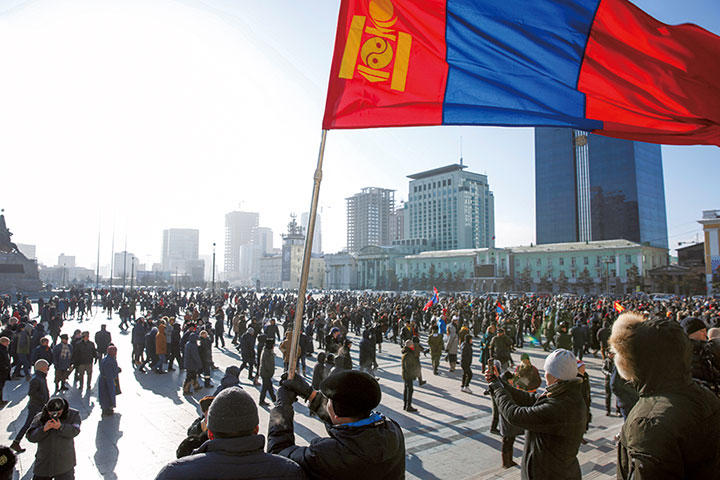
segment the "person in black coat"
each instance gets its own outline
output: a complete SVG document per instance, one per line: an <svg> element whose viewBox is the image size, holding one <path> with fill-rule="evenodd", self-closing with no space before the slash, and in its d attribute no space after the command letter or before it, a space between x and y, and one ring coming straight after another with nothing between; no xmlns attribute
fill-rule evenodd
<svg viewBox="0 0 720 480"><path fill-rule="evenodd" d="M20 442L29 428L36 415L42 411L49 398L49 393L47 385L47 373L49 366L47 361L40 359L35 364L35 372L29 384L28 397L28 402L26 407L27 415L25 422L15 437L11 445L12 449L19 453L26 451L20 446Z"/></svg>
<svg viewBox="0 0 720 480"><path fill-rule="evenodd" d="M505 381L499 378L496 367L490 365L486 373L489 388L502 418L513 425L527 431L522 463L521 477L523 480L564 479L581 480L581 471L577 456L587 421L587 409L582 391L582 382L577 376L577 361L572 352L559 348L546 357L545 365L547 392L542 395L531 394L514 388Z"/></svg>
<svg viewBox="0 0 720 480"><path fill-rule="evenodd" d="M376 364L376 343L375 332L373 328L369 328L364 331L362 339L359 344L359 367L361 371L364 371L375 377L374 365Z"/></svg>
<svg viewBox="0 0 720 480"><path fill-rule="evenodd" d="M42 359L46 360L50 366L53 362L53 354L51 349L49 346L49 338L42 338L39 345L34 348L31 355L31 363L34 365L37 360Z"/></svg>
<svg viewBox="0 0 720 480"><path fill-rule="evenodd" d="M206 330L202 330L200 333L200 340L199 351L202 364L202 371L204 379L204 387L209 388L213 387L211 380L211 372L213 363L212 356L212 340Z"/></svg>
<svg viewBox="0 0 720 480"><path fill-rule="evenodd" d="M240 367L240 371L247 367L248 370L248 379L253 380L253 370L255 363L255 330L251 327L245 331L240 338L240 343L239 347L242 359L242 363Z"/></svg>
<svg viewBox="0 0 720 480"><path fill-rule="evenodd" d="M107 348L112 342L112 340L110 332L106 330L106 325L102 324L100 329L95 335L95 344L97 349L98 355L101 359L107 352Z"/></svg>
<svg viewBox="0 0 720 480"><path fill-rule="evenodd" d="M145 344L145 336L147 332L146 325L144 318L140 317L136 322L132 330L131 338L133 347L132 354L133 362L135 366L140 372L145 372L144 366L146 363L143 358L143 352Z"/></svg>
<svg viewBox="0 0 720 480"><path fill-rule="evenodd" d="M61 397L54 397L48 401L40 413L36 415L28 431L28 441L38 444L33 470L35 478L73 479L76 462L74 439L80 432L81 417L78 411L69 407L67 400Z"/></svg>
<svg viewBox="0 0 720 480"><path fill-rule="evenodd" d="M299 480L306 478L301 468L295 462L274 454L264 452L265 440L259 433L259 418L256 406L250 395L237 387L231 387L222 391L211 403L207 415L207 431L209 440L204 443L190 455L170 462L159 472L154 480L216 480L227 479L238 480L264 478Z"/></svg>
<svg viewBox="0 0 720 480"><path fill-rule="evenodd" d="M8 347L11 341L6 337L2 337L0 340L0 407L3 407L8 403L3 400L3 391L5 382L10 379L11 363Z"/></svg>
<svg viewBox="0 0 720 480"><path fill-rule="evenodd" d="M281 381L276 404L271 411L268 432L268 452L286 457L300 465L307 476L312 479L336 478L346 480L376 480L405 478L405 444L402 430L396 422L373 410L380 403L381 393L379 385L375 379L365 372L353 371L342 371L327 378L322 382L320 391L315 391L298 374L291 380ZM313 439L307 447L295 446L293 404L298 396L307 401L311 411L325 423L329 437Z"/></svg>

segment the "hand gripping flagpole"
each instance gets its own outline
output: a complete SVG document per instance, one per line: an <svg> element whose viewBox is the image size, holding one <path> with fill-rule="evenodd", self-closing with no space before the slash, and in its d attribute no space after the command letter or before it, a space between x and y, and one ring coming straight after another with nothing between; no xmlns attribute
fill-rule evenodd
<svg viewBox="0 0 720 480"><path fill-rule="evenodd" d="M312 247L316 217L322 173L322 168L326 139L327 130L323 129L321 135L321 139L316 170L314 176L314 185L305 242L304 253L296 307L289 362L288 378L292 379L296 372L298 353L298 347L302 324L306 293L311 260Z"/></svg>

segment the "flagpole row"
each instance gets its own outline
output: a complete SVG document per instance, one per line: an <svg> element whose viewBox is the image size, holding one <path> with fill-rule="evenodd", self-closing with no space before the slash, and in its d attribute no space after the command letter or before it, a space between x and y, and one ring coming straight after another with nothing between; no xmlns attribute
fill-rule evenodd
<svg viewBox="0 0 720 480"><path fill-rule="evenodd" d="M321 139L317 164L314 176L314 184L307 228L304 251L300 282L298 288L298 293L292 337L288 371L288 378L292 379L296 372L298 353L298 347L302 323L311 259L312 247L322 174L322 166L324 158L327 130L323 129L321 133Z"/></svg>

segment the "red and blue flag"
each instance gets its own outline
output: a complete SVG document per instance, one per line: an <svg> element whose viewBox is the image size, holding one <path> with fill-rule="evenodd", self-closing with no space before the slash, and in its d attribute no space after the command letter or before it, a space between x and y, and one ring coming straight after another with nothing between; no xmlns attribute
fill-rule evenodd
<svg viewBox="0 0 720 480"><path fill-rule="evenodd" d="M498 301L496 307L496 313L499 315L504 313L505 309L501 303L502 302Z"/></svg>
<svg viewBox="0 0 720 480"><path fill-rule="evenodd" d="M694 24L665 25L625 0L342 0L323 125L325 129L436 125L545 126L570 127L614 137L664 144L720 144L720 37Z"/></svg>
<svg viewBox="0 0 720 480"><path fill-rule="evenodd" d="M423 309L423 311L426 311L431 307L439 302L439 296L438 291L435 286L434 288L433 286L434 293L432 297L426 304Z"/></svg>

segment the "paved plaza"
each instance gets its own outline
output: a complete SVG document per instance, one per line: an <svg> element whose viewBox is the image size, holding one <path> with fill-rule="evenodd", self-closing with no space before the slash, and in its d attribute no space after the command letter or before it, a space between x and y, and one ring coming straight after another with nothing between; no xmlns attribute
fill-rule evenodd
<svg viewBox="0 0 720 480"><path fill-rule="evenodd" d="M116 415L102 418L97 396L97 365L94 370L92 391L86 393L71 389L66 395L72 407L79 410L83 421L80 434L75 441L77 457L76 479L117 479L152 480L165 463L175 458L176 449L186 435L186 431L199 412L198 399L213 392L215 388L203 390L190 396L183 396L180 388L184 372L174 371L163 375L135 373L131 364L130 334L119 332L117 316L108 321L105 314L97 310L89 321L67 320L62 332L71 333L76 328L90 331L92 339L102 323L106 323L118 348L118 362L123 370L120 376L122 394L117 397ZM485 384L478 359L479 349L477 345L473 369L472 394L460 392L461 369L448 374L446 361L437 377L432 374L429 356L421 358L426 385L415 388L414 405L420 411L412 415L403 411L400 346L386 341L378 358L380 381L383 397L379 411L399 422L405 432L407 478L436 479L520 479L520 468L502 469L500 453L501 438L489 432L491 420L491 399L483 394ZM586 360L592 384L592 426L586 437L588 444L581 447L579 458L584 479L609 479L615 476L615 446L613 440L621 425L620 417L607 417L604 412L604 391L600 360L589 356ZM8 444L23 422L28 382L15 380L6 384L5 393L10 402L0 413L0 443ZM296 442L302 446L318 435L325 435L325 429L317 419L309 417L307 408L303 405L296 407ZM226 337L227 348L213 349L213 359L219 369L213 372L213 383L217 386L226 366L241 364L239 354ZM24 439L23 446L28 450L19 456L19 479L31 480L35 445ZM540 369L545 355L541 348L531 347L520 350L529 353L534 364ZM244 389L257 400L259 388L252 385L244 371L240 376ZM268 409L259 408L261 434L267 431ZM515 449L515 461L520 462L524 437L518 437ZM353 362L357 366L357 337L350 337L353 341ZM278 350L276 379L282 371L282 359ZM310 377L314 360L308 360L308 373ZM52 393L52 367L48 382Z"/></svg>

